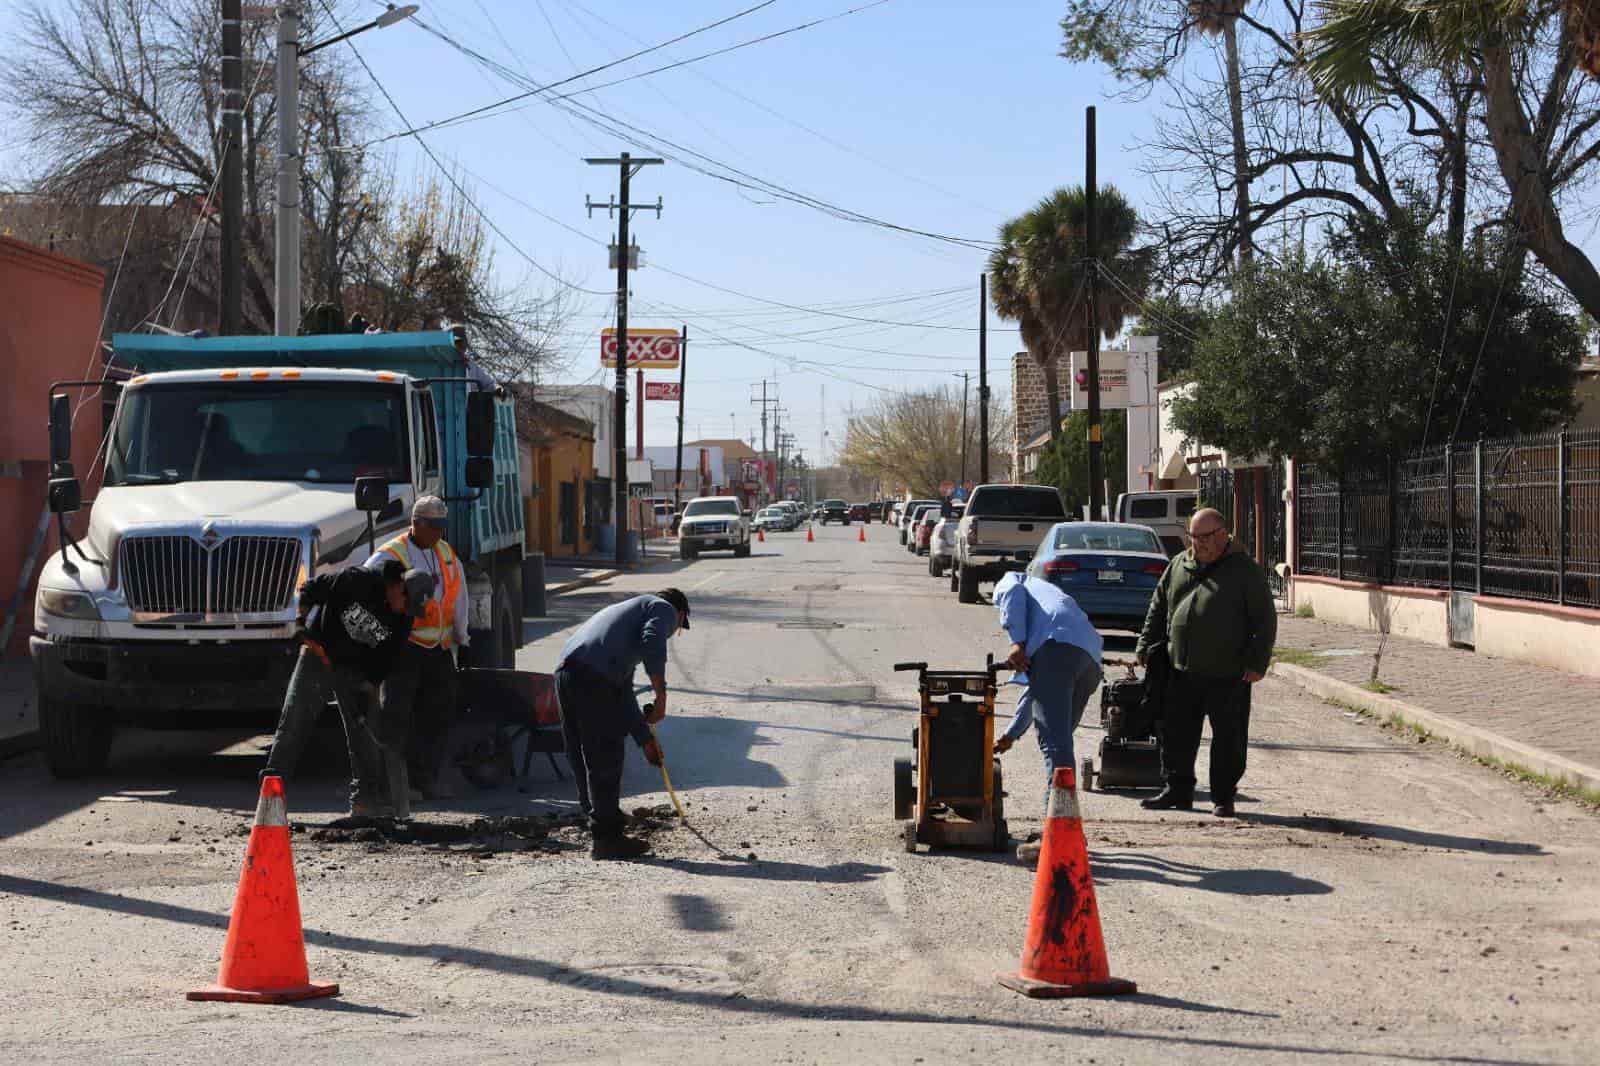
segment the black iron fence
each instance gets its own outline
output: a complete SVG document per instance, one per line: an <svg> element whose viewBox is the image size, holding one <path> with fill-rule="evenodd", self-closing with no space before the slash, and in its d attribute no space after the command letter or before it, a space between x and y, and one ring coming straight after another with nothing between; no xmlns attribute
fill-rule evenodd
<svg viewBox="0 0 1600 1066"><path fill-rule="evenodd" d="M1437 447L1413 453L1378 472L1343 473L1307 465L1299 467L1295 509L1299 572L1360 581L1454 590L1600 608L1600 430L1582 430Z"/></svg>
<svg viewBox="0 0 1600 1066"><path fill-rule="evenodd" d="M1245 546L1267 570L1274 590L1281 593L1281 579L1275 567L1287 559L1287 524L1283 493L1285 485L1283 464L1277 463L1264 468L1207 469L1199 474L1199 497L1203 505L1214 508L1223 514L1237 541ZM1261 474L1260 492L1256 476L1259 469Z"/></svg>

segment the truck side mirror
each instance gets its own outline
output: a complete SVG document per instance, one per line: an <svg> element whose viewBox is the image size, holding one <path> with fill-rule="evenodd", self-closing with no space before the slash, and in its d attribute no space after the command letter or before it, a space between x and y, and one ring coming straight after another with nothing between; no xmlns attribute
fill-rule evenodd
<svg viewBox="0 0 1600 1066"><path fill-rule="evenodd" d="M48 503L50 511L57 515L65 515L77 512L81 506L81 489L79 481L73 476L52 478L48 483Z"/></svg>
<svg viewBox="0 0 1600 1066"><path fill-rule="evenodd" d="M379 476L356 477L354 489L356 508L364 512L379 512L389 505L389 485L386 478Z"/></svg>
<svg viewBox="0 0 1600 1066"><path fill-rule="evenodd" d="M495 420L496 408L494 396L490 392L474 390L467 393L466 436L466 451L471 456L492 456L494 452Z"/></svg>
<svg viewBox="0 0 1600 1066"><path fill-rule="evenodd" d="M494 462L492 458L487 456L471 456L466 460L465 469L465 480L468 487L474 489L486 489L492 487L494 483Z"/></svg>
<svg viewBox="0 0 1600 1066"><path fill-rule="evenodd" d="M57 393L50 396L49 438L50 442L50 452L53 469L61 464L70 464L72 456L71 398L65 394Z"/></svg>

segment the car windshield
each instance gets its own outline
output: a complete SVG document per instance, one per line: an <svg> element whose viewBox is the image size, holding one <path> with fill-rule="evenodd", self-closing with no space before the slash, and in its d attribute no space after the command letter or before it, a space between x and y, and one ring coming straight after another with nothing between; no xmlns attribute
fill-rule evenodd
<svg viewBox="0 0 1600 1066"><path fill-rule="evenodd" d="M710 515L729 516L739 516L740 508L737 500L729 499L708 499L692 501L688 504L684 512L684 517L693 517Z"/></svg>
<svg viewBox="0 0 1600 1066"><path fill-rule="evenodd" d="M1156 535L1146 528L1126 525L1095 523L1075 523L1060 526L1056 531L1053 545L1056 550L1076 550L1148 553L1166 555Z"/></svg>
<svg viewBox="0 0 1600 1066"><path fill-rule="evenodd" d="M824 501L822 506L826 508L846 508L847 506L846 502L842 500L831 499Z"/></svg>
<svg viewBox="0 0 1600 1066"><path fill-rule="evenodd" d="M169 384L130 388L124 395L111 438L105 485L122 486L229 480L353 483L357 477L380 476L395 484L411 481L404 388L358 382L250 383L231 384Z"/></svg>
<svg viewBox="0 0 1600 1066"><path fill-rule="evenodd" d="M1059 494L1054 488L1027 486L990 486L977 489L967 507L974 517L1001 518L1015 517L1062 518L1066 516Z"/></svg>

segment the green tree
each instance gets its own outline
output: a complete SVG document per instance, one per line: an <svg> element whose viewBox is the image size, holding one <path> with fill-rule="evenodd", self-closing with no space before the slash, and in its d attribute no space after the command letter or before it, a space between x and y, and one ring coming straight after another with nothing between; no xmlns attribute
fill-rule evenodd
<svg viewBox="0 0 1600 1066"><path fill-rule="evenodd" d="M1129 329L1130 336L1158 336L1160 340L1159 376L1163 383L1187 376L1192 362L1195 341L1209 319L1211 313L1203 304L1186 300L1170 293L1149 298L1139 312L1138 319Z"/></svg>
<svg viewBox="0 0 1600 1066"><path fill-rule="evenodd" d="M1421 67L1466 70L1481 88L1484 104L1483 122L1509 201L1505 220L1516 241L1562 282L1586 311L1600 315L1600 272L1588 255L1566 236L1561 209L1562 192L1580 187L1581 180L1599 159L1600 87L1579 75L1580 63L1594 58L1594 23L1587 3L1560 4L1544 0L1323 0L1321 22L1304 35L1306 72L1325 99L1361 102L1377 94L1383 70Z"/></svg>
<svg viewBox="0 0 1600 1066"><path fill-rule="evenodd" d="M1062 426L1063 431L1041 454L1034 478L1035 483L1055 486L1060 491L1069 515L1077 516L1089 502L1089 473L1086 412L1075 411L1068 414ZM1103 414L1104 455L1107 479L1109 483L1108 502L1126 490L1126 411L1113 409Z"/></svg>
<svg viewBox="0 0 1600 1066"><path fill-rule="evenodd" d="M1086 290L1087 277L1086 242L1088 207L1083 187L1059 188L1028 212L1005 223L1000 230L1000 246L991 253L989 262L990 294L995 309L1003 318L1017 320L1024 344L1043 372L1046 384L1049 425L1053 439L1060 434L1061 407L1057 367L1062 354L1088 348L1090 324ZM1152 250L1132 246L1140 227L1136 211L1118 190L1109 186L1099 189L1096 207L1101 272L1098 327L1105 338L1117 334L1148 290Z"/></svg>
<svg viewBox="0 0 1600 1066"><path fill-rule="evenodd" d="M1427 444L1542 430L1574 413L1573 376L1583 351L1580 323L1552 295L1511 269L1506 248L1483 244L1469 246L1458 258L1446 239L1415 225L1393 229L1375 224L1357 227L1335 238L1326 263L1296 259L1258 267L1233 279L1229 300L1205 326L1194 348L1193 390L1172 402L1173 422L1186 436L1242 454L1271 454L1358 467Z"/></svg>

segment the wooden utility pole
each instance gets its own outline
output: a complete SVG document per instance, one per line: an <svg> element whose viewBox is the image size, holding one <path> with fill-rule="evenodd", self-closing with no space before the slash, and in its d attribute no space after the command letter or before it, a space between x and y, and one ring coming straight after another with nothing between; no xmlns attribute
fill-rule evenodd
<svg viewBox="0 0 1600 1066"><path fill-rule="evenodd" d="M988 483L990 478L989 461L988 403L989 389L987 381L986 332L987 319L986 274L980 274L980 295L978 396L979 454L978 459L980 483Z"/></svg>
<svg viewBox="0 0 1600 1066"><path fill-rule="evenodd" d="M967 417L970 382L970 376L967 372L963 372L963 399L961 429L961 452L960 485L964 488L967 477L968 461L968 435L967 431L968 421Z"/></svg>
<svg viewBox="0 0 1600 1066"><path fill-rule="evenodd" d="M628 562L626 541L628 498L627 457L626 439L627 433L628 292L629 246L629 225L632 209L655 210L659 219L663 204L659 197L656 205L632 205L629 198L631 177L645 165L660 165L665 161L659 158L634 158L624 151L618 158L585 158L589 165L617 166L619 173L619 196L606 204L598 204L586 199L586 207L591 216L595 208L603 208L618 218L617 256L616 335L617 344L614 423L614 503L615 561L620 565Z"/></svg>
<svg viewBox="0 0 1600 1066"><path fill-rule="evenodd" d="M1104 471L1099 372L1100 337L1099 322L1097 193L1096 162L1096 108L1089 105L1086 115L1086 171L1085 194L1086 223L1087 316L1088 332L1087 347L1088 441L1090 521L1101 521L1105 501Z"/></svg>
<svg viewBox="0 0 1600 1066"><path fill-rule="evenodd" d="M685 391L688 332L686 323L681 328L679 348L680 372L675 467L674 494L674 515L679 511L682 486L682 467Z"/></svg>

